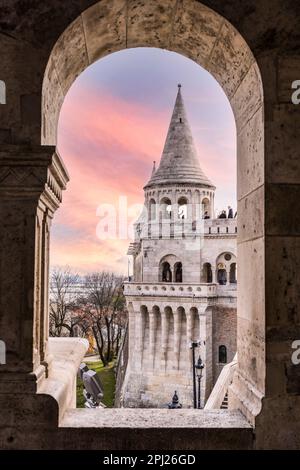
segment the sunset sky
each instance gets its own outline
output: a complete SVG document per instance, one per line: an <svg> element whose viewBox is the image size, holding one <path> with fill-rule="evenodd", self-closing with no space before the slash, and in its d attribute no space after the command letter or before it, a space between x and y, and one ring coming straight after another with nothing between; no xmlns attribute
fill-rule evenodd
<svg viewBox="0 0 300 470"><path fill-rule="evenodd" d="M58 149L68 169L71 179L63 198L63 204L56 214L53 225L51 247L51 264L70 267L81 274L104 269L127 274L127 247L130 240L122 233L118 233L115 240L100 240L97 231L102 204L110 204L118 215L119 197L126 197L129 210L128 219L130 226L139 209L131 206L143 203L143 187L150 177L154 160L159 163L176 96L178 83L182 83L182 92L199 156L201 167L212 182L217 186L215 208L220 210L230 205L236 208L236 134L234 118L229 102L218 83L207 72L192 61L178 54L156 49L137 48L112 54L92 65L76 80L67 95L61 111L58 133Z"/></svg>

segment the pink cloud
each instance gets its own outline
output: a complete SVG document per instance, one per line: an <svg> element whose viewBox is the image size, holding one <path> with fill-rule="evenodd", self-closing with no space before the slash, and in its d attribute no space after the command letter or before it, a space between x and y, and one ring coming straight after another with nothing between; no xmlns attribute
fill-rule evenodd
<svg viewBox="0 0 300 470"><path fill-rule="evenodd" d="M96 235L96 229L99 219L96 214L97 207L103 203L110 203L117 206L119 196L127 196L129 205L143 202L143 187L151 173L153 160L159 161L168 127L171 109L159 113L149 107L119 99L106 93L95 95L84 89L79 87L76 91L76 96L72 96L72 88L65 101L60 116L58 148L68 168L71 178L68 189L63 196L63 204L55 217L51 264L70 265L81 271L108 269L126 273L127 269L126 255L128 240L120 240L100 241ZM225 194L235 174L235 161L230 157L232 142L230 130L222 135L217 147L212 143L197 141L197 145L201 164L208 177L219 187L223 185ZM197 130L197 135L201 135L201 130ZM220 166L220 156L222 152L222 161Z"/></svg>

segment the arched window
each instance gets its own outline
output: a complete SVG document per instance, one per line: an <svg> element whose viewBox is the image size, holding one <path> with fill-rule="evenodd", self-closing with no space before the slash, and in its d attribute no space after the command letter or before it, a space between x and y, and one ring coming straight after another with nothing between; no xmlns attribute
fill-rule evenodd
<svg viewBox="0 0 300 470"><path fill-rule="evenodd" d="M172 215L172 205L171 200L167 198L163 198L160 203L160 212L162 219L166 220L167 219L171 219Z"/></svg>
<svg viewBox="0 0 300 470"><path fill-rule="evenodd" d="M205 263L203 266L203 282L208 283L212 283L212 271L211 264L209 263Z"/></svg>
<svg viewBox="0 0 300 470"><path fill-rule="evenodd" d="M209 219L211 216L210 205L210 201L206 196L202 201L202 217L206 219Z"/></svg>
<svg viewBox="0 0 300 470"><path fill-rule="evenodd" d="M182 264L183 263L179 262L175 264L174 268L174 272L175 282L182 282Z"/></svg>
<svg viewBox="0 0 300 470"><path fill-rule="evenodd" d="M0 104L6 104L6 86L4 81L2 80L0 80Z"/></svg>
<svg viewBox="0 0 300 470"><path fill-rule="evenodd" d="M217 275L219 285L226 285L227 283L227 276L226 269L220 268L218 270L218 277Z"/></svg>
<svg viewBox="0 0 300 470"><path fill-rule="evenodd" d="M168 262L164 262L162 266L162 282L172 282L172 273L170 265Z"/></svg>
<svg viewBox="0 0 300 470"><path fill-rule="evenodd" d="M153 221L154 220L156 219L156 203L154 199L152 198L149 202L149 220Z"/></svg>
<svg viewBox="0 0 300 470"><path fill-rule="evenodd" d="M236 263L232 263L230 266L230 282L231 284L235 284L237 282L236 275Z"/></svg>
<svg viewBox="0 0 300 470"><path fill-rule="evenodd" d="M227 349L225 345L220 345L219 348L219 363L223 363L223 364L227 363Z"/></svg>
<svg viewBox="0 0 300 470"><path fill-rule="evenodd" d="M178 201L178 218L181 219L187 219L188 213L188 202L186 198L185 197L181 197Z"/></svg>

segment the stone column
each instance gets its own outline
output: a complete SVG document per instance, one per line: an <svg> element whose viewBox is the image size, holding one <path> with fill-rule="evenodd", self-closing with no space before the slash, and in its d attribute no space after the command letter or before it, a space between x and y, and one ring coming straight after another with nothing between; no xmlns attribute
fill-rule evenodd
<svg viewBox="0 0 300 470"><path fill-rule="evenodd" d="M177 310L173 312L174 318L174 353L175 363L174 365L176 369L179 369L180 353L180 349L181 331L181 327L182 313L181 311L177 309Z"/></svg>
<svg viewBox="0 0 300 470"><path fill-rule="evenodd" d="M0 306L0 325L1 339L5 342L7 350L6 366L1 366L0 381L0 393L36 392L38 381L47 375L51 360L47 352L49 321L48 309L49 257L49 239L51 222L55 211L59 206L68 178L67 172L59 156L53 147L19 148L2 146L0 153L0 237L1 241L0 272L1 285Z"/></svg>
<svg viewBox="0 0 300 470"><path fill-rule="evenodd" d="M215 283L216 285L217 281L216 268L216 266L211 266L212 274L212 283Z"/></svg>
<svg viewBox="0 0 300 470"><path fill-rule="evenodd" d="M230 266L229 269L226 269L226 285L230 285Z"/></svg>
<svg viewBox="0 0 300 470"><path fill-rule="evenodd" d="M154 368L155 352L155 342L156 334L155 336L156 330L156 313L152 310L153 311L149 311L149 338L150 344L149 365L152 369Z"/></svg>
<svg viewBox="0 0 300 470"><path fill-rule="evenodd" d="M191 311L189 309L187 312L186 310L186 315L187 333L187 344L189 348L192 340L192 336L193 320L193 315Z"/></svg>
<svg viewBox="0 0 300 470"><path fill-rule="evenodd" d="M143 315L140 309L136 309L135 312L135 334L136 348L136 352L134 361L135 365L135 369L140 372L142 365L143 343L143 328L144 324L143 319Z"/></svg>
<svg viewBox="0 0 300 470"><path fill-rule="evenodd" d="M200 339L201 343L200 348L200 355L203 362L205 366L203 372L203 376L201 382L201 396L203 401L202 406L210 394L213 386L212 363L212 312L211 308L207 308L199 311L199 321Z"/></svg>
<svg viewBox="0 0 300 470"><path fill-rule="evenodd" d="M134 308L132 302L128 303L128 361L130 365L130 368L134 369L135 353L136 340L135 339L135 313Z"/></svg>
<svg viewBox="0 0 300 470"><path fill-rule="evenodd" d="M190 308L186 307L186 337L188 352L188 367L191 367L192 361L192 356L191 341L195 338L192 338L193 328L193 313L191 310L191 306Z"/></svg>
<svg viewBox="0 0 300 470"><path fill-rule="evenodd" d="M165 310L161 311L161 356L162 368L164 369L166 368L167 352L167 344L168 324L167 314Z"/></svg>

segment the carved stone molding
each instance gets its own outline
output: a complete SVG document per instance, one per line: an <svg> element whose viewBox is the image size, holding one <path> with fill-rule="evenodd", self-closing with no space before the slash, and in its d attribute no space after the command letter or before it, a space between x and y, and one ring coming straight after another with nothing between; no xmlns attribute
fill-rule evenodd
<svg viewBox="0 0 300 470"><path fill-rule="evenodd" d="M48 209L55 211L58 207L62 200L62 191L66 189L66 185L69 180L69 176L61 158L55 148L50 146L33 148L9 147L2 147L0 151L0 196L2 200L7 199L41 199Z"/></svg>

